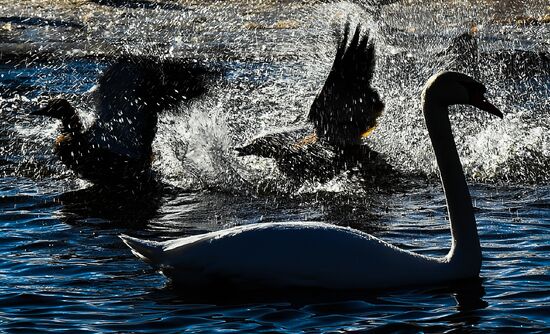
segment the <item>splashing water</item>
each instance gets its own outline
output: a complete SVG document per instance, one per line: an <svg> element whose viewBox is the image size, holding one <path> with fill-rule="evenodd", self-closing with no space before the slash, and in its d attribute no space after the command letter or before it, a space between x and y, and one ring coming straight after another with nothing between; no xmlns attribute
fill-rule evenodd
<svg viewBox="0 0 550 334"><path fill-rule="evenodd" d="M443 17L437 15L450 9L437 4L425 7L389 5L375 11L365 11L363 7L345 2L320 4L312 8L296 5L285 7L258 6L245 10L238 4L231 4L222 14L216 4L179 11L167 9L144 20L134 20L138 8L111 7L96 12L84 22L93 29L86 33L102 42L86 49L100 48L103 42L115 41L128 53L168 52L172 56L199 57L222 67L225 73L202 100L162 116L155 145L156 157L155 166L164 181L189 189L217 188L228 190L254 187L270 178L276 185L283 177L269 160L235 157L232 148L260 134L303 124L311 103L328 72L344 22L348 20L362 25L376 41L378 62L375 83L386 104L386 110L375 132L366 142L384 155L396 169L406 173L435 175L437 171L419 107L419 94L426 79L436 71L456 67L456 55L446 52L454 37L475 27L476 53L479 63L463 65L457 69L477 75L488 87L490 96L507 116L501 122L479 115L474 111L453 114L454 131L467 175L480 181L548 182L550 157L548 146L550 125L548 121L550 77L544 67L532 75L525 74L529 67L506 71L506 59L495 60L493 55L504 50L513 54L520 45L531 52L548 51L548 41L535 38L544 28L522 29L520 37L512 42L499 33L502 29L513 30L491 7L483 7L485 22L476 11L453 9ZM44 152L54 129L48 124L48 131L38 131L41 124L24 116L30 105L37 103L41 94L70 94L82 108L84 114L90 111L84 94L94 83L105 63L95 61L79 60L37 62L30 58L25 66L8 61L2 66L2 84L13 97L1 97L0 106L9 121L3 123L3 131L22 139L22 145L13 145L2 150L11 162L19 164L18 173L29 168L40 169L39 163L31 163L38 152ZM100 18L117 17L108 23L116 29L109 33L96 30ZM163 46L157 42L177 27L188 34L177 33ZM57 24L52 29L74 31L75 25ZM38 42L44 42L53 36L38 36ZM139 34L148 36L145 40L135 43ZM45 164L51 164L53 157L46 157ZM62 166L51 173L64 172Z"/></svg>

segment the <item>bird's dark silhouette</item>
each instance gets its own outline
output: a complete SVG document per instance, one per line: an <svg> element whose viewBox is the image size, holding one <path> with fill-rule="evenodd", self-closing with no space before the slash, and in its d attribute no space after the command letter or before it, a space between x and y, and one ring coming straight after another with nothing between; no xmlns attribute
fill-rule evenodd
<svg viewBox="0 0 550 334"><path fill-rule="evenodd" d="M46 106L36 110L32 114L48 116L62 121L61 133L57 138L54 145L54 151L63 163L83 178L100 185L138 184L151 179L152 145L157 129L158 113L164 110L175 107L180 101L193 99L205 92L206 81L211 71L200 64L185 61L162 59L146 56L123 56L114 62L101 76L91 98L96 117L95 121L89 128L85 129L75 109L66 99L60 98L51 99Z"/></svg>
<svg viewBox="0 0 550 334"><path fill-rule="evenodd" d="M300 180L311 179L326 180L343 170L361 167L362 171L373 171L366 165L389 168L380 155L361 142L362 138L367 136L375 128L377 120L385 106L376 90L371 86L375 65L375 48L367 33L362 33L361 26L357 26L350 41L350 23L345 26L343 38L338 47L332 68L322 88L310 108L308 118L314 129L314 133L307 135L307 129L303 128L296 130L276 132L254 139L247 145L235 148L239 155L254 155L275 159L280 170L291 178Z"/></svg>

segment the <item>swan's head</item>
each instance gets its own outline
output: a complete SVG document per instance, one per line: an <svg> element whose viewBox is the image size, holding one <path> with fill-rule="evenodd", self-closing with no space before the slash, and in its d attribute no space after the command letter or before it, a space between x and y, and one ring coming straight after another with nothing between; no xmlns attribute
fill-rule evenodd
<svg viewBox="0 0 550 334"><path fill-rule="evenodd" d="M62 120L63 121L71 119L72 117L76 115L76 111L68 101L64 99L60 98L56 98L49 101L46 105L39 108L31 112L31 115L37 115L46 116Z"/></svg>
<svg viewBox="0 0 550 334"><path fill-rule="evenodd" d="M445 72L440 72L432 76L427 82L422 93L422 102L423 106L435 104L445 107L458 104L465 104L474 106L501 118L503 118L503 113L485 98L486 89L484 85L467 75L460 73L447 71Z"/></svg>

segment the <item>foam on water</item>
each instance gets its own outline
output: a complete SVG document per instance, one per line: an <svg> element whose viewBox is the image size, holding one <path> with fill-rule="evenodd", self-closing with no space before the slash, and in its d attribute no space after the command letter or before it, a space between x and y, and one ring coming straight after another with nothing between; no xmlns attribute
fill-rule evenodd
<svg viewBox="0 0 550 334"><path fill-rule="evenodd" d="M161 159L157 159L155 167L162 171L163 177L180 187L192 189L204 189L217 187L224 188L227 183L238 189L241 179L238 172L240 165L235 159L224 113L222 111L223 106L218 103L209 100L194 103L182 110L165 118L161 123L155 145L160 148Z"/></svg>

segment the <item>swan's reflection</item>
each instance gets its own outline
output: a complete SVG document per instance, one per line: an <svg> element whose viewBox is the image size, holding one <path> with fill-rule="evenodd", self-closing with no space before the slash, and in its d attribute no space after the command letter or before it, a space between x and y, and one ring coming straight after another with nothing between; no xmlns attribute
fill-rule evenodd
<svg viewBox="0 0 550 334"><path fill-rule="evenodd" d="M457 310L462 313L464 313L484 308L488 306L488 303L481 298L485 295L485 290L482 284L482 278L474 278L476 279L466 280L461 284L456 286L456 291L454 297L457 303Z"/></svg>
<svg viewBox="0 0 550 334"><path fill-rule="evenodd" d="M466 279L453 282L449 285L439 290L439 292L448 293L454 298L456 305L456 311L443 318L439 318L438 321L444 321L453 325L460 332L464 330L470 329L476 326L481 322L482 316L481 311L489 305L483 298L485 294L485 289L482 284L484 279L477 277L479 278ZM436 291L432 290L431 292L435 293Z"/></svg>

